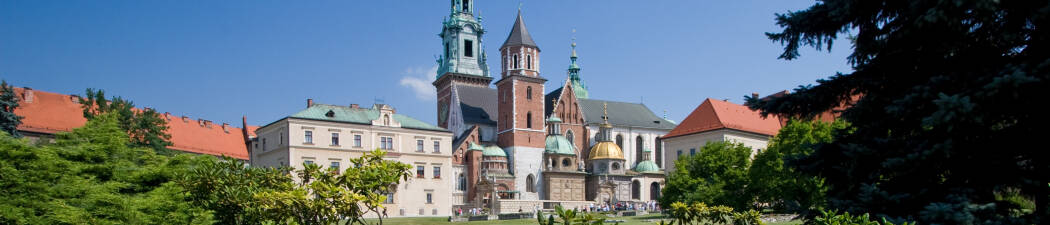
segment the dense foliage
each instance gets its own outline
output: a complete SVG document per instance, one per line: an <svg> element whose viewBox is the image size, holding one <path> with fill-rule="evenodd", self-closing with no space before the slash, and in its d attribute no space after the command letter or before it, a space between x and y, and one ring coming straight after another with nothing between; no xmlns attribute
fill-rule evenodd
<svg viewBox="0 0 1050 225"><path fill-rule="evenodd" d="M171 145L170 136L167 132L167 122L154 110L149 108L143 109L135 109L132 101L117 97L106 100L103 90L86 89L85 98L79 98L83 108L83 114L85 118L91 119L100 114L112 112L117 115L119 127L128 133L130 140L129 144L138 147L148 147L163 153L169 153L166 147Z"/></svg>
<svg viewBox="0 0 1050 225"><path fill-rule="evenodd" d="M181 155L173 157L157 155L150 149L128 147L129 138L125 132L118 127L117 116L111 113L105 113L97 116L85 125L70 132L58 134L55 144L32 145L23 139L15 139L6 134L0 134L0 200L0 224L212 224L212 216L210 212L191 203L182 188L170 182L179 173L188 172L191 167L208 158Z"/></svg>
<svg viewBox="0 0 1050 225"><path fill-rule="evenodd" d="M666 181L667 185L662 191L660 199L663 208L669 208L673 202L702 202L739 208L750 208L753 201L752 195L748 193L746 187L748 183L747 170L750 164L751 148L739 143L727 142L712 142L705 145L695 156L681 157L674 164L676 170L669 174Z"/></svg>
<svg viewBox="0 0 1050 225"><path fill-rule="evenodd" d="M776 22L784 31L768 34L769 39L786 45L781 58L796 59L801 47L829 48L840 34L849 35L853 51L848 59L855 71L821 80L814 86L804 86L785 96L766 99L748 98L748 105L763 112L793 117L808 118L833 108L854 97L860 98L841 115L854 129L850 132L836 133L832 144L822 145L811 155L800 160L796 167L800 172L823 177L827 186L828 207L856 214L868 213L897 221L914 220L926 224L1050 224L1050 152L1041 149L1050 120L1043 112L1032 108L1045 104L1045 92L1050 86L1050 1L940 0L916 1L823 0L807 9L777 16ZM1035 211L1018 210L1021 206L1003 197L1006 192L1034 202Z"/></svg>
<svg viewBox="0 0 1050 225"><path fill-rule="evenodd" d="M222 161L206 162L178 182L190 193L192 201L205 208L216 212L216 218L223 224L253 224L276 223L311 224L333 224L345 221L351 224L368 224L363 218L367 212L382 216L387 216L383 203L387 196L400 181L408 179L410 165L394 161L382 159L386 153L378 149L349 160L354 166L343 171L325 170L315 164L304 164L304 170L294 171L288 168L266 168L246 167L242 162L228 158ZM382 217L377 222L382 223Z"/></svg>
<svg viewBox="0 0 1050 225"><path fill-rule="evenodd" d="M761 215L758 211L750 210L737 212L731 207L715 205L709 206L701 202L695 202L691 204L687 204L682 202L675 202L671 204L669 214L673 220L669 223L665 223L661 222L661 224L674 225L715 225L722 224L745 225L759 225L764 224L761 220Z"/></svg>
<svg viewBox="0 0 1050 225"><path fill-rule="evenodd" d="M556 205L555 208L554 214L544 217L542 211L537 212L537 221L539 225L554 225L558 224L563 225L601 225L605 224L605 217L591 213L584 213L575 209L567 210L560 205Z"/></svg>
<svg viewBox="0 0 1050 225"><path fill-rule="evenodd" d="M810 225L895 225L895 223L889 221L884 218L879 221L872 221L868 214L856 215L852 215L847 212L839 215L836 211L822 211L820 216L818 216L809 222ZM903 222L898 225L915 225L915 222Z"/></svg>
<svg viewBox="0 0 1050 225"><path fill-rule="evenodd" d="M758 202L770 205L774 210L806 214L810 210L819 210L824 206L826 188L822 178L798 172L787 162L809 156L813 151L815 145L832 142L835 132L846 131L847 123L840 121L829 123L817 121L808 122L792 120L787 123L770 142L768 148L758 153L748 171L748 175L750 182L748 186L749 193L755 195Z"/></svg>
<svg viewBox="0 0 1050 225"><path fill-rule="evenodd" d="M12 87L5 81L0 81L0 130L14 137L21 137L21 134L17 130L17 126L21 124L22 117L14 113L14 111L19 105L19 101Z"/></svg>

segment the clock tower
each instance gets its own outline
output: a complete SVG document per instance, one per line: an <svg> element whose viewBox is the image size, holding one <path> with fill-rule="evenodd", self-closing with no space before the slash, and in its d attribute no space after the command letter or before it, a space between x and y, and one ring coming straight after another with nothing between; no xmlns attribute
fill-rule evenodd
<svg viewBox="0 0 1050 225"><path fill-rule="evenodd" d="M484 46L482 42L482 35L486 32L481 25L482 19L480 15L475 17L473 1L469 0L451 0L450 16L445 18L442 24L442 29L438 36L442 38L442 53L437 60L437 70L436 79L432 84L436 87L437 95L438 125L443 128L449 128L448 119L451 107L452 85L469 85L487 88L493 79L489 74L489 68L486 62L487 56L484 52Z"/></svg>

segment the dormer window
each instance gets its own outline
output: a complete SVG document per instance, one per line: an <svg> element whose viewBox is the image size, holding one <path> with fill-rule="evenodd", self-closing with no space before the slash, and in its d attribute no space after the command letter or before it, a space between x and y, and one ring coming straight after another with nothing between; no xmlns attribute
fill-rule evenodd
<svg viewBox="0 0 1050 225"><path fill-rule="evenodd" d="M333 117L334 117L334 111L330 110L326 112L325 115L325 116L330 118Z"/></svg>
<svg viewBox="0 0 1050 225"><path fill-rule="evenodd" d="M473 57L473 44L472 40L464 40L464 53L465 57Z"/></svg>

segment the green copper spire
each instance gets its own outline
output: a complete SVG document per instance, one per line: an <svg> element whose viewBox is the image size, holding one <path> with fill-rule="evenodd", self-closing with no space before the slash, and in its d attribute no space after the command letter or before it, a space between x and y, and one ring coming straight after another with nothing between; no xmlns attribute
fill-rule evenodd
<svg viewBox="0 0 1050 225"><path fill-rule="evenodd" d="M571 46L572 49L570 58L571 62L568 70L570 81L577 98L580 99L587 99L589 95L586 86L579 73L581 69L577 62L576 46L575 37L575 29L573 29L573 36Z"/></svg>
<svg viewBox="0 0 1050 225"><path fill-rule="evenodd" d="M481 24L480 12L475 18L473 1L469 0L451 0L451 14L442 22L442 32L438 35L442 38L443 52L436 60L438 67L436 76L439 78L446 73L451 73L484 77L489 77L489 70L486 60L487 56L484 52L484 46L482 41L482 37L485 31Z"/></svg>

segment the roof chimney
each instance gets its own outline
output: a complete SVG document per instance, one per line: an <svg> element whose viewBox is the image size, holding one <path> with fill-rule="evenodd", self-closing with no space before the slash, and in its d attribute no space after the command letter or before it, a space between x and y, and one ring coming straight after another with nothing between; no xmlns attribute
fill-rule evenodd
<svg viewBox="0 0 1050 225"><path fill-rule="evenodd" d="M181 117L183 121L184 122L188 122L188 116L183 116Z"/></svg>
<svg viewBox="0 0 1050 225"><path fill-rule="evenodd" d="M308 109L310 107L312 107L313 103L313 99L307 99L307 105Z"/></svg>
<svg viewBox="0 0 1050 225"><path fill-rule="evenodd" d="M229 133L228 127L229 129L229 124L224 122L222 125L222 128L225 133Z"/></svg>
<svg viewBox="0 0 1050 225"><path fill-rule="evenodd" d="M34 94L32 89L28 87L26 87L24 88L23 97L23 101L27 103L32 103L34 100Z"/></svg>
<svg viewBox="0 0 1050 225"><path fill-rule="evenodd" d="M77 95L70 95L71 102L74 103L79 104L80 102L80 97Z"/></svg>
<svg viewBox="0 0 1050 225"><path fill-rule="evenodd" d="M753 92L751 95L753 99L758 99L759 95L757 92Z"/></svg>

